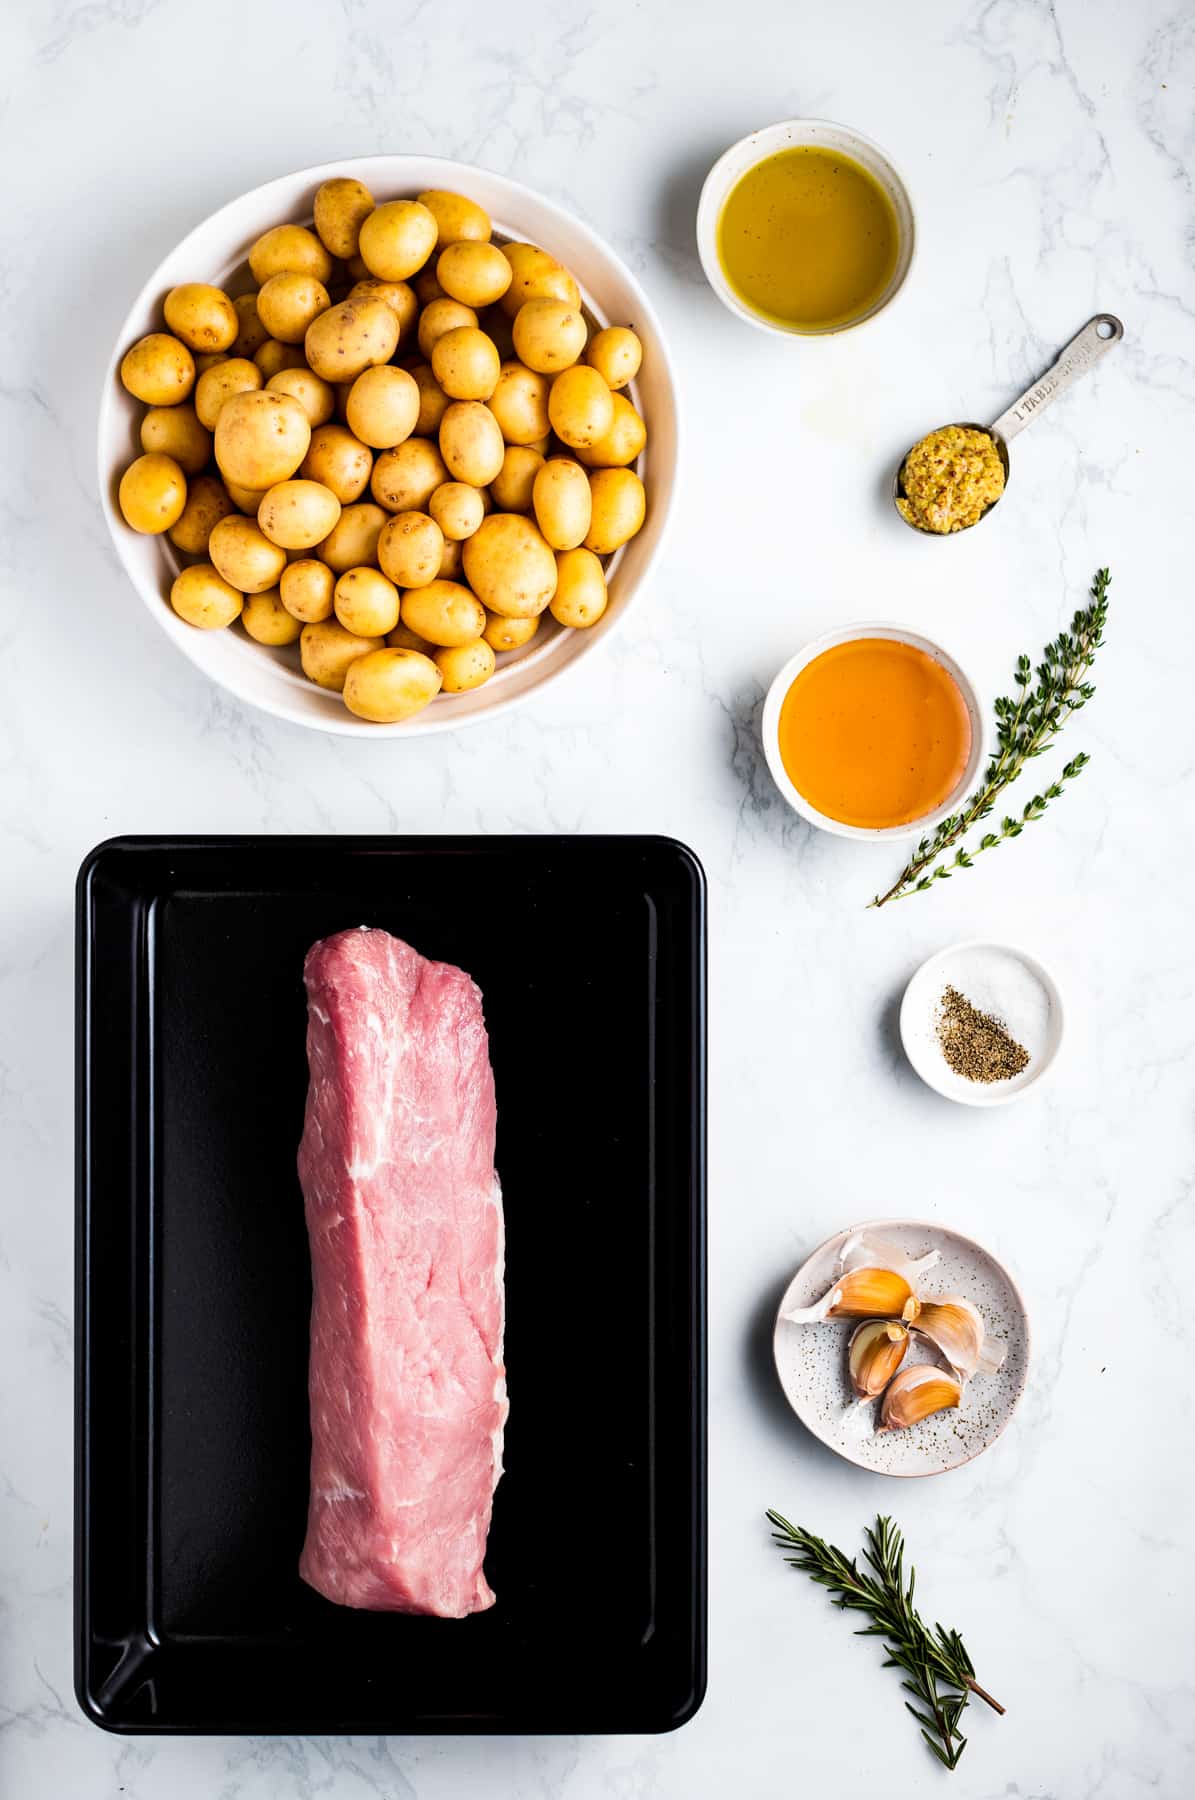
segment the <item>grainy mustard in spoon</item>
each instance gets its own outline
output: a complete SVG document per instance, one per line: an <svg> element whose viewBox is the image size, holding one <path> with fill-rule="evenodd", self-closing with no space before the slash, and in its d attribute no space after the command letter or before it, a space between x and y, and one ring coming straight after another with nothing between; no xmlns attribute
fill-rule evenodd
<svg viewBox="0 0 1195 1800"><path fill-rule="evenodd" d="M986 517L1003 496L1010 475L1008 442L1058 395L1067 389L1125 334L1122 322L1112 314L1099 314L1088 322L1041 377L989 427L969 422L941 426L916 443L901 461L894 481L893 500L900 515L914 530L943 537L968 528Z"/></svg>

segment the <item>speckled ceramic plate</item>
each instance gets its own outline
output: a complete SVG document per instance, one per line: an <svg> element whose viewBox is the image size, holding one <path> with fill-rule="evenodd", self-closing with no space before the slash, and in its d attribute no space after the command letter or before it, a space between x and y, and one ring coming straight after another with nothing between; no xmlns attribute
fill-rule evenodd
<svg viewBox="0 0 1195 1800"><path fill-rule="evenodd" d="M939 1225L903 1220L883 1220L852 1226L823 1243L796 1272L780 1303L774 1334L774 1361L787 1400L804 1425L834 1452L869 1471L899 1477L929 1476L959 1467L983 1452L1000 1436L1013 1414L1026 1385L1031 1340L1024 1302L1014 1281L998 1261L974 1241ZM813 1305L834 1282L838 1252L848 1236L865 1231L897 1245L914 1258L936 1249L942 1259L920 1280L919 1291L924 1299L956 1292L970 1299L982 1315L987 1333L1007 1347L1003 1366L994 1377L977 1376L965 1385L960 1408L937 1414L908 1429L876 1434L880 1402L855 1403L847 1373L847 1343L857 1320L796 1324L781 1317L786 1310ZM935 1362L931 1348L916 1341L905 1363Z"/></svg>

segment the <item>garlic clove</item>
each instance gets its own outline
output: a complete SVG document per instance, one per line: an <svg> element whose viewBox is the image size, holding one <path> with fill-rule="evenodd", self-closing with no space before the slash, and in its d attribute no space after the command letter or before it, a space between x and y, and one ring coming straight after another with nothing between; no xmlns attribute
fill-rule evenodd
<svg viewBox="0 0 1195 1800"><path fill-rule="evenodd" d="M845 1240L837 1256L838 1275L832 1287L811 1307L787 1310L781 1317L793 1323L817 1322L829 1318L898 1318L909 1322L918 1315L919 1305L914 1286L919 1276L940 1261L940 1252L935 1250L913 1260L899 1246L858 1231Z"/></svg>
<svg viewBox="0 0 1195 1800"><path fill-rule="evenodd" d="M868 1320L858 1325L852 1333L848 1345L848 1372L854 1393L860 1401L870 1400L881 1394L901 1364L909 1346L909 1330L903 1323L893 1320Z"/></svg>
<svg viewBox="0 0 1195 1800"><path fill-rule="evenodd" d="M789 1310L782 1315L786 1320L796 1323L816 1322L827 1319L876 1319L893 1318L908 1321L917 1317L920 1304L909 1283L903 1275L884 1268L859 1268L842 1275L820 1300L806 1308Z"/></svg>
<svg viewBox="0 0 1195 1800"><path fill-rule="evenodd" d="M884 1394L877 1434L894 1429L905 1429L942 1410L957 1408L961 1402L962 1388L958 1379L933 1365L919 1364L899 1370L888 1386Z"/></svg>
<svg viewBox="0 0 1195 1800"><path fill-rule="evenodd" d="M976 1307L962 1295L948 1295L923 1302L915 1324L916 1331L934 1347L961 1381L970 1380L975 1374L994 1375L1002 1367L1007 1347L987 1338L984 1322Z"/></svg>

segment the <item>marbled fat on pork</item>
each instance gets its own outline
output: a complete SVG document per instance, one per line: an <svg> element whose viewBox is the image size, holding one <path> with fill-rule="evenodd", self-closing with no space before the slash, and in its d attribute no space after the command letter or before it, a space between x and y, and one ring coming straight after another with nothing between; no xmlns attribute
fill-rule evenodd
<svg viewBox="0 0 1195 1800"><path fill-rule="evenodd" d="M313 1281L309 1382L312 1438L309 1520L299 1573L318 1592L340 1605L459 1618L494 1604L482 1567L507 1410L503 1353L503 1217L494 1157L496 1106L480 992L462 969L428 961L385 930L344 931L313 946L306 958L310 1084L298 1162L310 1239Z"/></svg>

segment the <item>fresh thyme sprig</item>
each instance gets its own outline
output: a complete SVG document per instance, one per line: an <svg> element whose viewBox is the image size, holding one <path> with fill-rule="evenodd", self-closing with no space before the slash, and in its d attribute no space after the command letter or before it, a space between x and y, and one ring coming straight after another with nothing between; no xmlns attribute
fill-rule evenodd
<svg viewBox="0 0 1195 1800"><path fill-rule="evenodd" d="M927 1746L946 1768L955 1769L967 1742L958 1723L972 1693L1001 1714L1005 1709L976 1682L974 1667L957 1631L947 1631L938 1623L931 1632L914 1607L915 1570L910 1566L907 1587L903 1573L903 1536L890 1518L878 1515L874 1527L866 1529L864 1557L875 1574L864 1573L844 1553L769 1509L767 1513L777 1545L797 1551L785 1560L831 1592L838 1607L868 1613L873 1622L855 1634L884 1637L887 1656L883 1666L901 1668L907 1677L901 1685L919 1704L905 1700L906 1709L917 1719Z"/></svg>
<svg viewBox="0 0 1195 1800"><path fill-rule="evenodd" d="M1096 691L1084 677L1102 643L1108 604L1109 570L1098 570L1091 587L1091 605L1075 613L1070 629L1045 647L1043 662L1033 672L1027 655L1019 657L1014 678L1018 691L1015 698L1002 697L996 700L997 745L981 784L960 812L941 821L931 836L924 838L892 887L869 903L874 908L928 889L937 881L950 879L954 870L971 868L976 855L1020 834L1025 825L1042 817L1048 806L1087 765L1089 758L1082 752L1066 764L1057 778L1025 804L1019 816L1005 815L998 831L988 831L971 852L959 840L974 826L990 815L999 796L1023 771L1027 762L1043 753L1071 713L1081 709ZM957 844L954 856L947 862L937 860Z"/></svg>

